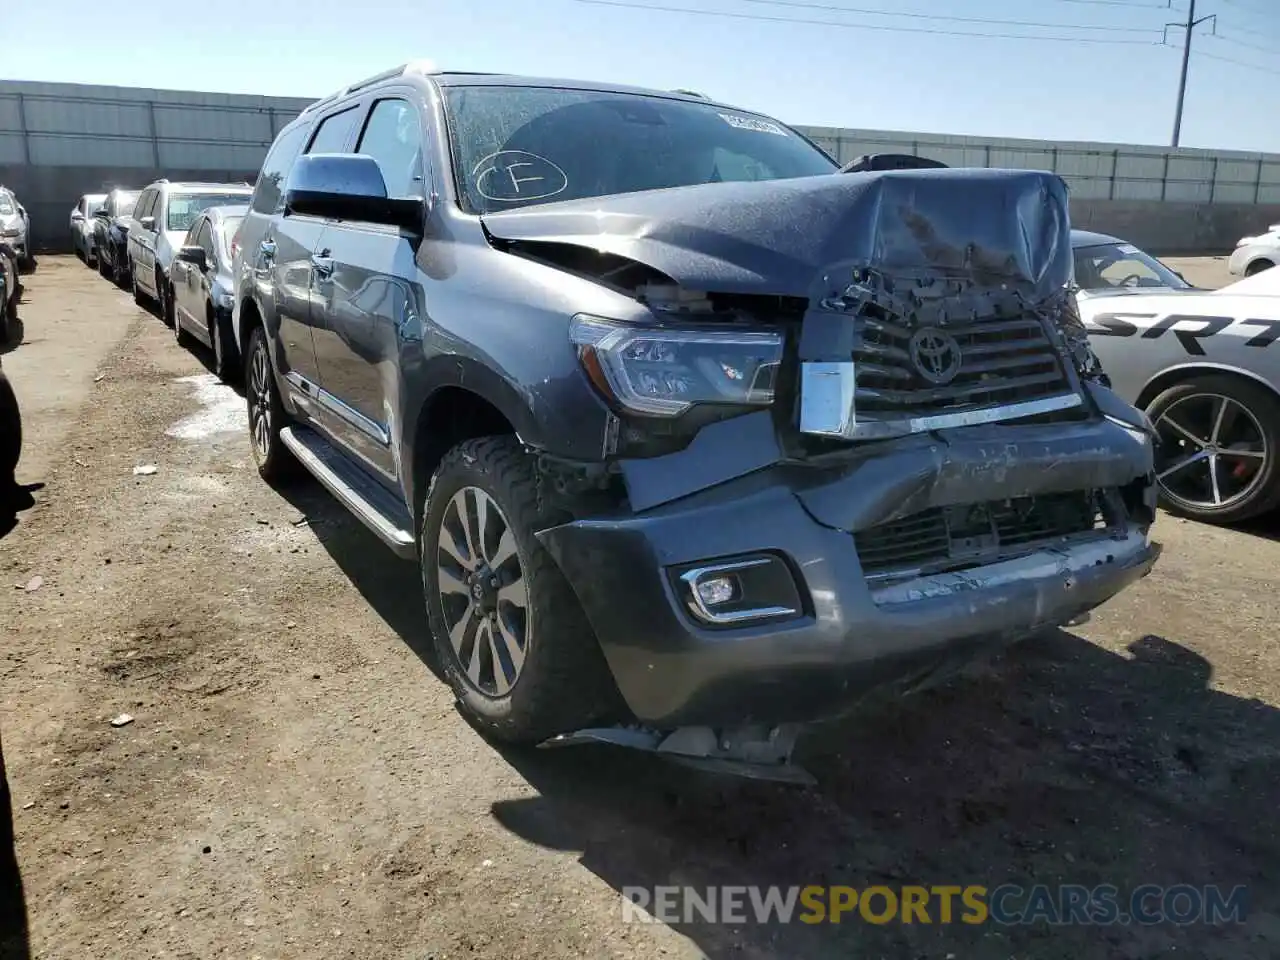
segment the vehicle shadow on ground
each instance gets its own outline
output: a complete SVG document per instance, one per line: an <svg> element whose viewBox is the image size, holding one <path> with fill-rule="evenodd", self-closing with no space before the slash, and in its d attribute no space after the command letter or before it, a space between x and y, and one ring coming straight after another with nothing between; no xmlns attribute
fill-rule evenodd
<svg viewBox="0 0 1280 960"><path fill-rule="evenodd" d="M1280 511L1275 511L1271 513L1239 525L1235 529L1247 534L1264 539L1280 542Z"/></svg>
<svg viewBox="0 0 1280 960"><path fill-rule="evenodd" d="M1274 813L1280 790L1280 710L1209 689L1210 663L1177 644L1152 635L1134 643L1125 658L1062 631L1018 647L982 674L823 727L802 745L800 760L820 782L809 789L711 776L620 749L589 747L505 753L542 796L496 803L493 816L514 834L544 847L581 852L580 862L621 894L626 887L686 886L902 885L1113 884L1126 894L1140 884L1246 885L1253 909L1244 925L1066 927L941 924L935 900L927 923L873 925L852 914L839 924L711 924L698 918L670 924L711 957L946 957L984 958L1104 956L1275 957L1280 946L1280 917L1262 912L1280 893L1280 850Z"/></svg>
<svg viewBox="0 0 1280 960"><path fill-rule="evenodd" d="M410 561L399 561L377 537L334 500L331 494L316 481L304 476L280 490L281 495L307 519L318 541L371 607L443 683L443 677L436 658L422 598L422 588L417 564Z"/></svg>
<svg viewBox="0 0 1280 960"><path fill-rule="evenodd" d="M0 355L6 354L15 350L24 343L25 333L25 328L21 318L10 320L7 339L0 341Z"/></svg>
<svg viewBox="0 0 1280 960"><path fill-rule="evenodd" d="M0 540L17 527L19 514L35 505L35 499L33 494L44 488L44 483L34 483L30 484L15 484L6 489L0 489Z"/></svg>
<svg viewBox="0 0 1280 960"><path fill-rule="evenodd" d="M0 743L0 960L27 960L30 956L28 929L23 885L16 858L11 798Z"/></svg>

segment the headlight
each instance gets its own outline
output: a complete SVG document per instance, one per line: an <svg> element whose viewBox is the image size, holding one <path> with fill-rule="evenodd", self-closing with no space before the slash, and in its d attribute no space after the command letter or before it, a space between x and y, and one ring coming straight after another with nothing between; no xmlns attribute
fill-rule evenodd
<svg viewBox="0 0 1280 960"><path fill-rule="evenodd" d="M1068 291L1059 301L1056 312L1056 323L1064 338L1072 363L1081 379L1096 382L1109 387L1111 383L1090 343L1088 332L1080 316L1076 297Z"/></svg>
<svg viewBox="0 0 1280 960"><path fill-rule="evenodd" d="M231 309L234 305L234 296L230 293L219 293L216 297L218 306L225 309Z"/></svg>
<svg viewBox="0 0 1280 960"><path fill-rule="evenodd" d="M570 330L571 341L578 346L581 362L592 383L607 397L631 412L654 416L675 417L697 404L766 406L774 399L774 380L782 357L783 339L779 332L705 328L636 327L589 315L574 316Z"/></svg>

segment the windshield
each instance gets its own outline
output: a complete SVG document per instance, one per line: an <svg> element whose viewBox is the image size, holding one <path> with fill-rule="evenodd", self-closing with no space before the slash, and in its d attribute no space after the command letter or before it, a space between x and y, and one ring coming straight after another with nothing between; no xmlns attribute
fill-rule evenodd
<svg viewBox="0 0 1280 960"><path fill-rule="evenodd" d="M231 258L230 244L243 220L243 216L235 216L233 217L225 217L218 232L220 240L221 251L225 254L228 262Z"/></svg>
<svg viewBox="0 0 1280 960"><path fill-rule="evenodd" d="M136 205L139 194L138 192L122 192L116 195L116 215L130 215Z"/></svg>
<svg viewBox="0 0 1280 960"><path fill-rule="evenodd" d="M16 213L16 208L11 198L6 193L0 193L0 215L11 215Z"/></svg>
<svg viewBox="0 0 1280 960"><path fill-rule="evenodd" d="M171 231L187 231L198 215L205 209L222 205L237 205L245 203L249 194L245 191L223 194L210 193L192 194L174 194L169 196L167 218L167 229Z"/></svg>
<svg viewBox="0 0 1280 960"><path fill-rule="evenodd" d="M1190 285L1158 260L1130 244L1115 243L1078 248L1074 250L1075 281L1082 290L1089 291L1120 289L1163 288L1190 289Z"/></svg>
<svg viewBox="0 0 1280 960"><path fill-rule="evenodd" d="M87 215L91 216L98 211L104 208L106 201L106 197L94 199L87 199Z"/></svg>
<svg viewBox="0 0 1280 960"><path fill-rule="evenodd" d="M491 212L531 204L723 181L784 179L834 173L837 167L825 154L780 123L761 116L707 104L640 95L539 87L452 87L445 90L456 179L463 206L473 212Z"/></svg>

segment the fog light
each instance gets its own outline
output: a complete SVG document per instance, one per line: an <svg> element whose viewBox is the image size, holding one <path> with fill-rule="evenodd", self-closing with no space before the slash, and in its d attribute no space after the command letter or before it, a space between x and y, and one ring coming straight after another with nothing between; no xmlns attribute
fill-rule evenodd
<svg viewBox="0 0 1280 960"><path fill-rule="evenodd" d="M696 585L696 590L701 601L708 607L725 604L733 600L737 591L735 579L729 576L718 576L700 580Z"/></svg>
<svg viewBox="0 0 1280 960"><path fill-rule="evenodd" d="M683 589L685 605L699 621L716 626L742 626L757 621L800 616L802 604L796 583L786 563L779 556L756 556L687 568L677 572L678 582Z"/></svg>

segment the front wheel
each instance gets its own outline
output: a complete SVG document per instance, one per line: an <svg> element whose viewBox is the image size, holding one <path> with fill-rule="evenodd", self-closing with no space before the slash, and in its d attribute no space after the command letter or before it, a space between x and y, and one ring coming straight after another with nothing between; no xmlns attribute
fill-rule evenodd
<svg viewBox="0 0 1280 960"><path fill-rule="evenodd" d="M453 448L441 462L428 490L420 534L420 557L428 615L438 659L465 713L485 735L506 742L532 743L621 716L620 700L596 639L569 583L533 533L560 521L540 500L533 460L512 436L471 439Z"/></svg>
<svg viewBox="0 0 1280 960"><path fill-rule="evenodd" d="M1280 506L1280 398L1261 385L1231 376L1207 375L1181 382L1160 393L1147 409L1157 431L1156 468L1161 504L1172 513L1210 523L1231 523L1251 519Z"/></svg>
<svg viewBox="0 0 1280 960"><path fill-rule="evenodd" d="M298 466L297 461L281 440L280 431L286 424L286 415L279 394L274 375L265 330L260 326L254 328L249 340L245 376L246 388L245 392L253 456L260 475L269 483L278 484L297 474Z"/></svg>
<svg viewBox="0 0 1280 960"><path fill-rule="evenodd" d="M129 263L129 277L131 282L133 298L136 305L146 308L148 305L148 298L141 289L138 283L136 270L136 266L131 259Z"/></svg>

